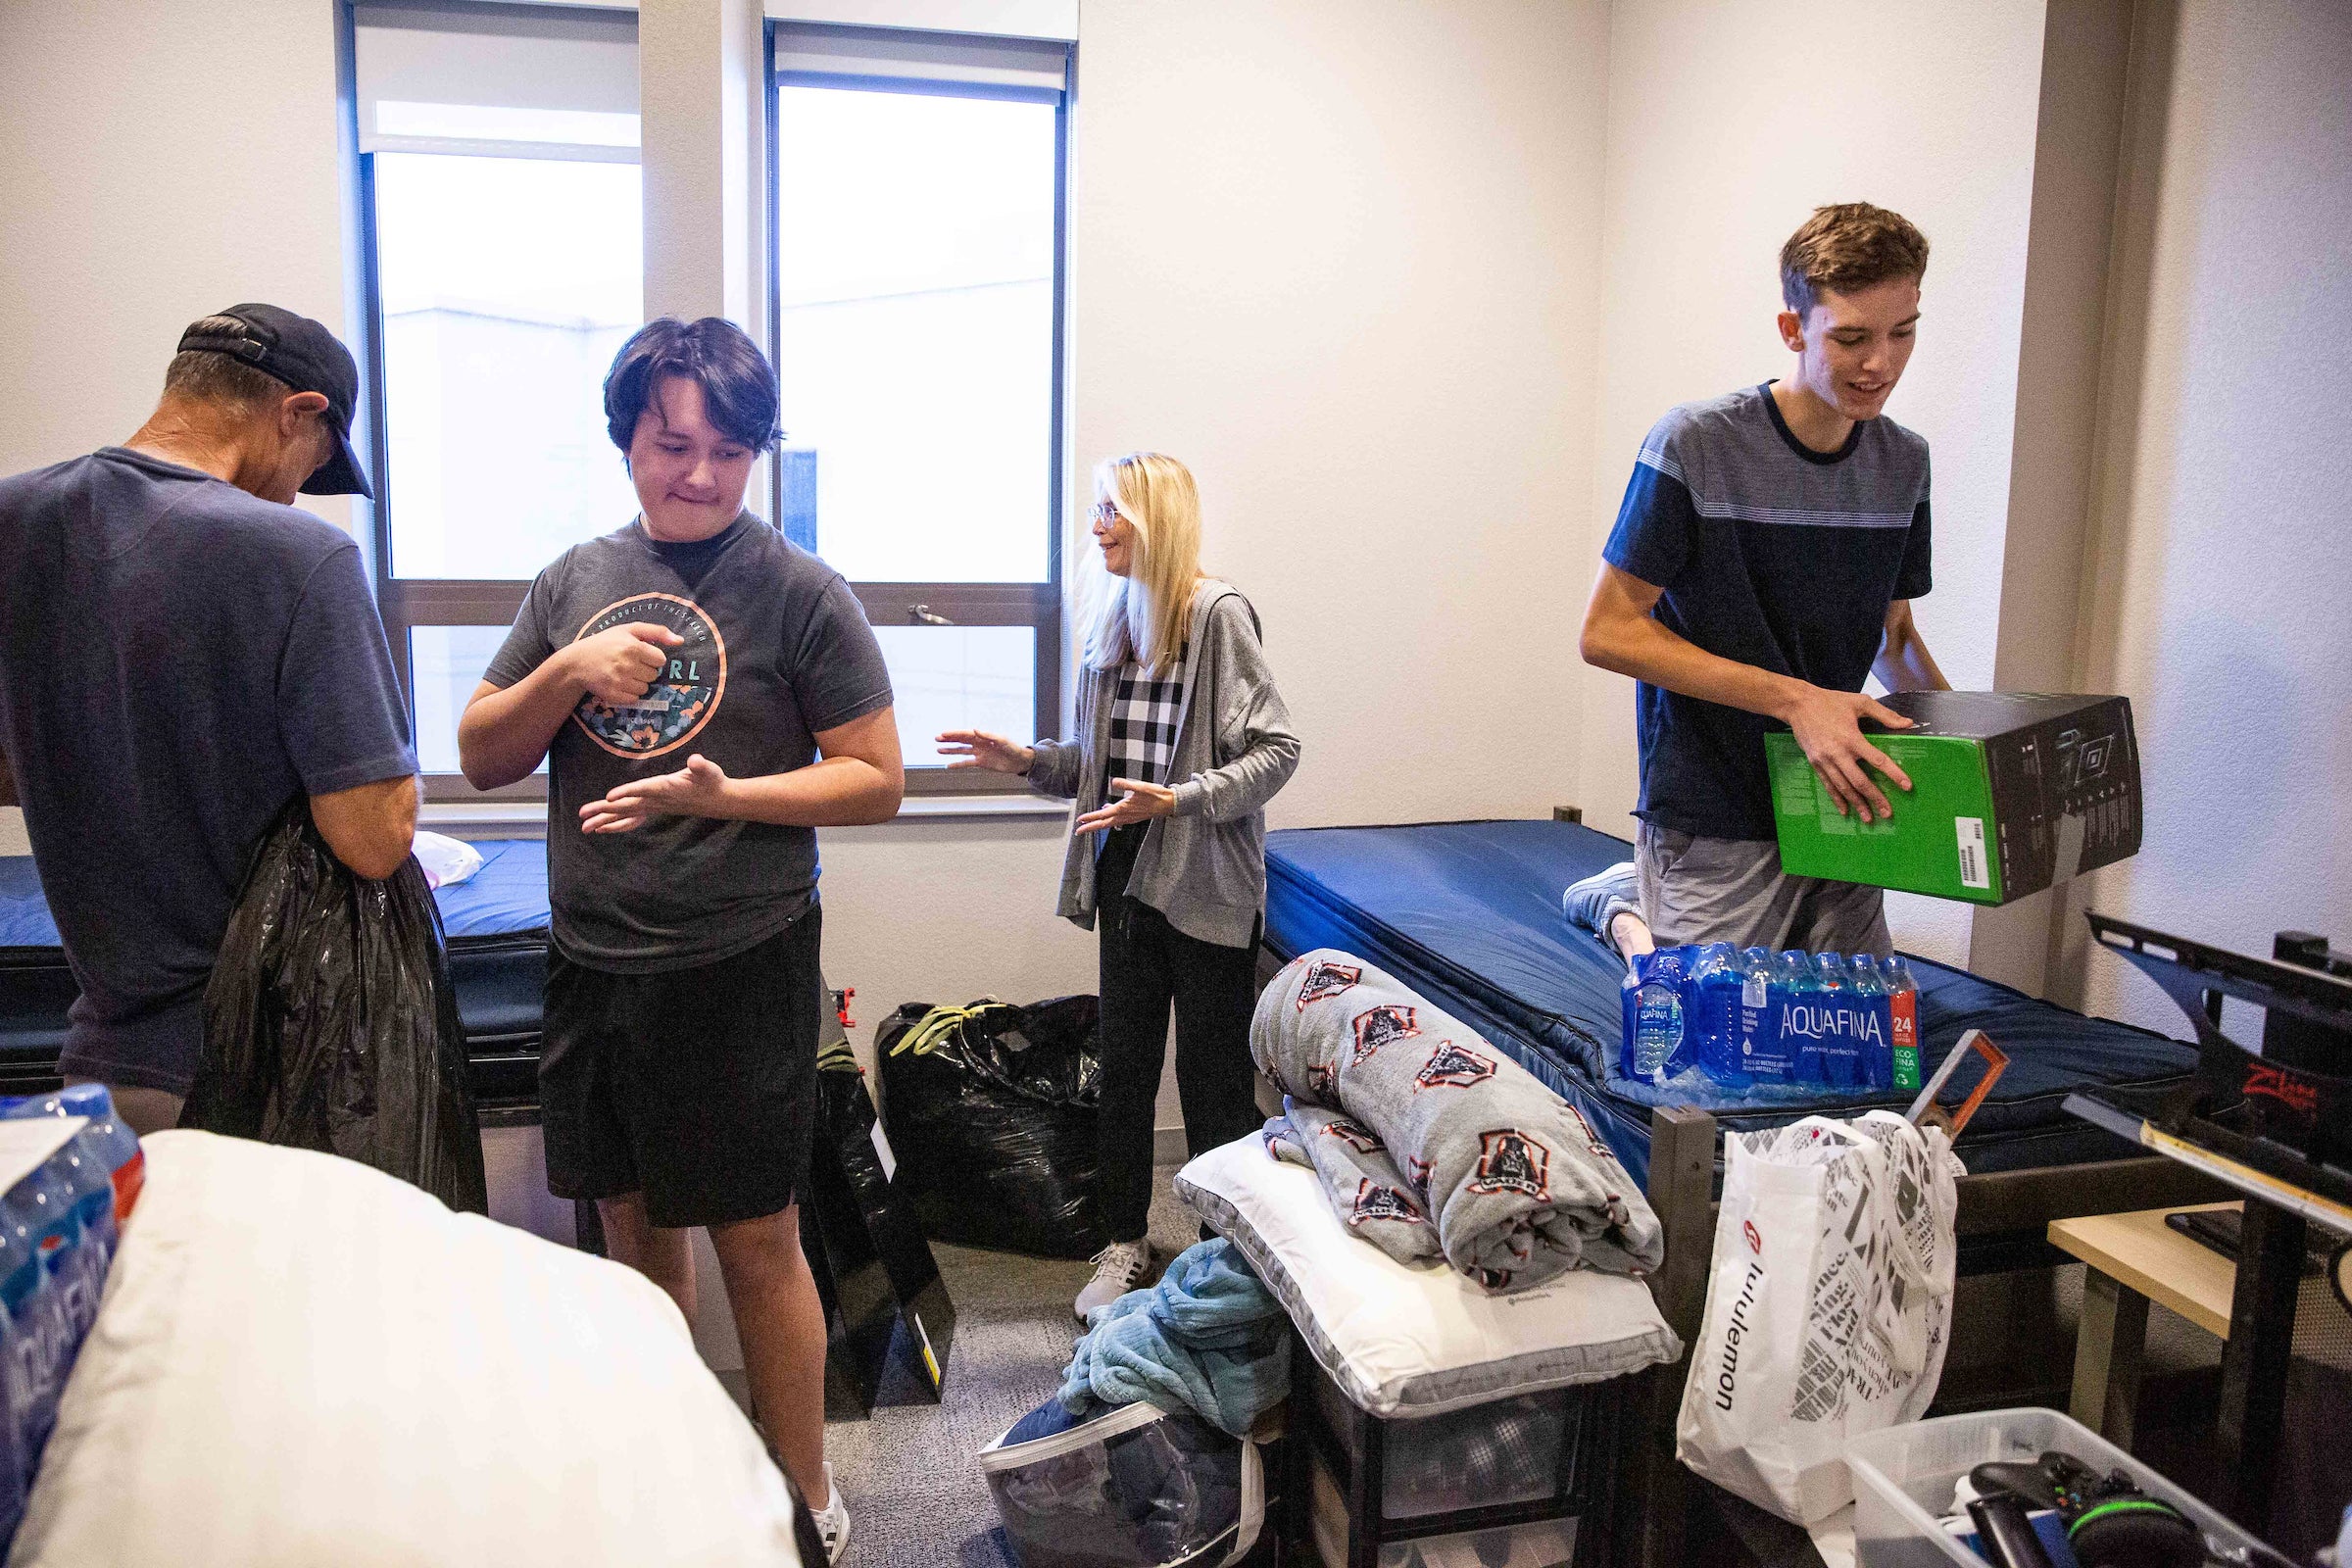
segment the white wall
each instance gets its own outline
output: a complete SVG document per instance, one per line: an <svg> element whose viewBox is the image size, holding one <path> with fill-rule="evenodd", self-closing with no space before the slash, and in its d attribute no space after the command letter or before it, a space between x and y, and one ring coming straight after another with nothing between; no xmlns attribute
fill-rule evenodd
<svg viewBox="0 0 2352 1568"><path fill-rule="evenodd" d="M161 0L118 0L105 6L0 4L0 319L13 323L0 365L0 473L12 473L75 457L129 436L152 409L180 331L196 318L236 302L271 302L318 318L340 333L344 320L343 252L338 202L333 10L321 0L241 0L240 26L224 26L216 9ZM27 854L20 811L0 808L0 854ZM350 524L347 501L308 496L302 504L342 527ZM268 38L267 67L257 75L253 39Z"/></svg>
<svg viewBox="0 0 2352 1568"><path fill-rule="evenodd" d="M1619 0L1611 9L1604 225L1593 488L1572 528L1556 591L1571 633L1644 432L1667 408L1787 373L1789 358L1776 334L1778 248L1817 205L1864 199L1905 213L1932 241L1918 350L1887 414L1930 438L1934 455L1935 590L1918 608L1926 639L1955 686L1990 685L2001 586L2044 16L2042 0L1927 0L1895 7L1855 0L1802 0L1767 7L1682 0ZM1583 681L1581 800L1592 826L1629 834L1638 792L1632 682L1594 670ZM1968 952L1966 906L1897 896L1888 905L1897 942L1912 951L1958 958Z"/></svg>
<svg viewBox="0 0 2352 1568"><path fill-rule="evenodd" d="M1082 11L1071 215L1076 455L1082 474L1099 458L1142 446L1169 451L1194 466L1204 496L1205 564L1250 595L1303 745L1301 769L1269 812L1275 825L1540 814L1574 789L1579 674L1571 630L1589 467L1605 7L1591 3L1199 3L1089 0Z"/></svg>
<svg viewBox="0 0 2352 1568"><path fill-rule="evenodd" d="M195 318L233 303L264 300L343 328L344 283L338 194L332 8L316 0L240 0L238 26L224 26L216 9L162 0L119 0L104 6L0 5L0 55L9 79L0 106L0 316L15 325L0 362L0 471L13 472L79 455L129 435L151 410L180 331ZM347 504L307 497L305 504L343 524ZM267 38L267 64L257 72L254 40Z"/></svg>
<svg viewBox="0 0 2352 1568"><path fill-rule="evenodd" d="M2352 494L2352 10L2334 0L2142 0L2133 44L2093 544L2079 671L2086 688L2132 695L2142 756L2147 840L2137 858L2094 875L2077 903L2240 951L2267 955L2274 930L2297 926L2352 940L2352 554L2345 549L2346 497ZM2177 1028L2173 1005L2117 960L2095 956L2076 980L2093 1010Z"/></svg>

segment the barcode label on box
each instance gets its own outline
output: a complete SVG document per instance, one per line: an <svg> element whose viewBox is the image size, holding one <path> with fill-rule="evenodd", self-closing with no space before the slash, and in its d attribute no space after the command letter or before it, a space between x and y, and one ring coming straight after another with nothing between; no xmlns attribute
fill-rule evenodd
<svg viewBox="0 0 2352 1568"><path fill-rule="evenodd" d="M1989 890L1989 872L1985 850L1983 819L1974 817L1955 818L1958 845L1960 879L1965 888Z"/></svg>

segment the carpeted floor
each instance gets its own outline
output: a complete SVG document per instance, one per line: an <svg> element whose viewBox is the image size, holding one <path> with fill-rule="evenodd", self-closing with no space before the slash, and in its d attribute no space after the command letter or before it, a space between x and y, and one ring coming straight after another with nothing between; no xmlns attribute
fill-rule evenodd
<svg viewBox="0 0 2352 1568"><path fill-rule="evenodd" d="M1054 1393L1078 1332L1070 1302L1092 1272L1084 1262L1058 1262L952 1247L934 1247L957 1317L942 1403L932 1404L912 1378L896 1369L872 1417L828 1409L827 1454L852 1514L854 1530L844 1568L1011 1568L996 1532L996 1514L975 1459L980 1449ZM1159 1170L1150 1233L1163 1260L1199 1240L1198 1219L1175 1200L1169 1186L1174 1166Z"/></svg>

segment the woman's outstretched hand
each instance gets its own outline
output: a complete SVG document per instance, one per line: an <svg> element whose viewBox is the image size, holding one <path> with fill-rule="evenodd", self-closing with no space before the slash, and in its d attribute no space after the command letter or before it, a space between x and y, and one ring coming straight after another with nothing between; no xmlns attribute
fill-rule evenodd
<svg viewBox="0 0 2352 1568"><path fill-rule="evenodd" d="M1104 807L1077 818L1073 828L1078 832L1091 832L1134 825L1174 813L1175 797L1174 790L1152 783L1122 779L1111 779L1107 790L1113 798Z"/></svg>
<svg viewBox="0 0 2352 1568"><path fill-rule="evenodd" d="M940 753L950 759L947 765L950 769L977 767L1013 775L1026 774L1035 757L1034 749L1014 743L1003 736L976 730L950 730L935 737Z"/></svg>

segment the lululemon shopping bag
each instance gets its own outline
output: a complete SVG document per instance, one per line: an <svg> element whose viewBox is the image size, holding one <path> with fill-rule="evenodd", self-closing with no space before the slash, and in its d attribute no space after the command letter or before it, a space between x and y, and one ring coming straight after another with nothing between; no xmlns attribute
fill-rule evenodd
<svg viewBox="0 0 2352 1568"><path fill-rule="evenodd" d="M1811 1526L1853 1500L1844 1456L1848 1437L1920 1418L1935 1396L1949 1335L1954 1275L1955 1158L1940 1128L1921 1128L1889 1112L1872 1111L1850 1122L1811 1116L1785 1127L1726 1138L1727 1163L1706 1306L1678 1421L1677 1454L1690 1469L1788 1520Z"/></svg>

